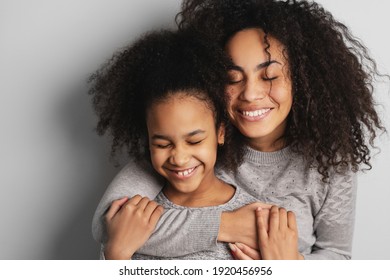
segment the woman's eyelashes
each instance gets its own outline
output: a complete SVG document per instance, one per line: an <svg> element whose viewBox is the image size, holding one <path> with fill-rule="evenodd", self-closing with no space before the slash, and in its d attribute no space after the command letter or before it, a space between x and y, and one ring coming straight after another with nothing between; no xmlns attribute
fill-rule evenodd
<svg viewBox="0 0 390 280"><path fill-rule="evenodd" d="M229 79L229 84L237 84L241 82L242 80L243 82L243 74L241 72L232 70L233 71L229 71L228 75Z"/></svg>
<svg viewBox="0 0 390 280"><path fill-rule="evenodd" d="M280 74L279 69L276 67L269 66L271 67L264 69L260 76L263 81L272 81L278 78Z"/></svg>
<svg viewBox="0 0 390 280"><path fill-rule="evenodd" d="M229 81L228 84L231 85L237 84L241 82L241 80L237 81Z"/></svg>
<svg viewBox="0 0 390 280"><path fill-rule="evenodd" d="M233 85L238 84L245 81L245 76L240 73L231 72L230 74L229 72L229 79L228 83L229 85ZM267 74L263 74L263 73L259 75L259 79L260 79L263 81L267 81L267 82L275 80L280 76L276 75L272 74L273 75Z"/></svg>
<svg viewBox="0 0 390 280"><path fill-rule="evenodd" d="M267 77L262 77L262 80L265 81L270 81L274 80L278 78L278 76L272 76L274 77L265 76Z"/></svg>

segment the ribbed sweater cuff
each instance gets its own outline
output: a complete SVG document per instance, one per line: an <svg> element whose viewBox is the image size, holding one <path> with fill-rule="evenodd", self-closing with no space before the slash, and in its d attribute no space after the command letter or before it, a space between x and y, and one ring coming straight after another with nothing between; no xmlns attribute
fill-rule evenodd
<svg viewBox="0 0 390 280"><path fill-rule="evenodd" d="M194 251L212 250L216 249L221 219L222 209L221 211L213 209L209 211L204 211L199 217L198 223L193 225L193 231L197 234L197 238L193 239L193 245Z"/></svg>

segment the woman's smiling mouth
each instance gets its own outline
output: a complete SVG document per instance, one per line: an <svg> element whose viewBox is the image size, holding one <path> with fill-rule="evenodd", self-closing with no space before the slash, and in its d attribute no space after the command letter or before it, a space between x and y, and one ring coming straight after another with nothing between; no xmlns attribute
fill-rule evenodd
<svg viewBox="0 0 390 280"><path fill-rule="evenodd" d="M269 113L274 109L272 108L262 108L264 109L252 110L238 110L238 112L243 119L250 121L256 121L264 118L269 115Z"/></svg>

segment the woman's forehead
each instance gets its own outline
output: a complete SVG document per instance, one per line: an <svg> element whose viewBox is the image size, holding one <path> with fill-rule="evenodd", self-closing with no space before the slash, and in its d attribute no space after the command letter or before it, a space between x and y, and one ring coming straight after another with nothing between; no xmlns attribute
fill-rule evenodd
<svg viewBox="0 0 390 280"><path fill-rule="evenodd" d="M249 28L238 32L232 36L226 45L226 50L232 59L234 63L240 65L245 65L254 64L253 67L257 65L265 62L271 60L275 60L281 64L284 64L285 59L283 53L284 46L276 39L270 35L265 36L265 33L261 29L257 28Z"/></svg>

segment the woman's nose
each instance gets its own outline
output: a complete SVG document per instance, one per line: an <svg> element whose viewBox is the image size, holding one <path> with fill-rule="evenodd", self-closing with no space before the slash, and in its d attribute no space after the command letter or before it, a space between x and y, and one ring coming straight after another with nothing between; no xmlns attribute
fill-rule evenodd
<svg viewBox="0 0 390 280"><path fill-rule="evenodd" d="M251 79L247 81L247 82L241 93L241 97L243 100L250 101L260 100L266 97L270 89L270 87L269 83L265 83L262 81L257 80L253 79Z"/></svg>

